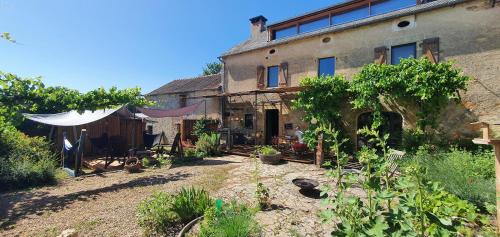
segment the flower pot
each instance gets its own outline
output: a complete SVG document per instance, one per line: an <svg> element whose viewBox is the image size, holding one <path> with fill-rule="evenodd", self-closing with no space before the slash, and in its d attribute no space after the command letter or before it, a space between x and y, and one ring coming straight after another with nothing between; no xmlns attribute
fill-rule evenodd
<svg viewBox="0 0 500 237"><path fill-rule="evenodd" d="M276 153L278 154L269 155L259 154L259 157L262 162L266 164L272 164L272 165L280 163L281 159L281 152Z"/></svg>
<svg viewBox="0 0 500 237"><path fill-rule="evenodd" d="M124 167L127 172L131 173L135 173L140 171L141 167L141 163L138 158L133 157L133 158L126 159Z"/></svg>

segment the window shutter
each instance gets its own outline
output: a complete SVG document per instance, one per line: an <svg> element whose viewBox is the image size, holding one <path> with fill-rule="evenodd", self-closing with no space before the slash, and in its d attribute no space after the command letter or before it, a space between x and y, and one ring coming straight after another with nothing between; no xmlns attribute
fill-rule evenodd
<svg viewBox="0 0 500 237"><path fill-rule="evenodd" d="M265 73L265 67L263 66L258 66L257 69L257 88L260 89L264 89L265 87L265 77L264 79Z"/></svg>
<svg viewBox="0 0 500 237"><path fill-rule="evenodd" d="M431 38L423 40L422 47L422 51L424 56L429 59L432 63L436 63L439 62L439 38L435 37L437 38Z"/></svg>
<svg viewBox="0 0 500 237"><path fill-rule="evenodd" d="M281 87L285 87L287 86L288 76L288 63L286 62L284 62L280 64L280 69L282 73L282 75L283 76L279 77L279 86Z"/></svg>
<svg viewBox="0 0 500 237"><path fill-rule="evenodd" d="M374 63L377 64L385 64L387 61L387 50L388 50L386 46L382 46L374 49Z"/></svg>

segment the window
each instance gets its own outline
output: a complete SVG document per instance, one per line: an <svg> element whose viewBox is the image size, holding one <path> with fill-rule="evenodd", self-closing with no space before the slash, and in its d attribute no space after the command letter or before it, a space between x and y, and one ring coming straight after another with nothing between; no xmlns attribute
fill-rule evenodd
<svg viewBox="0 0 500 237"><path fill-rule="evenodd" d="M305 33L317 30L323 28L327 27L330 25L330 21L329 17L324 17L326 18L323 18L309 22L300 24L299 27L299 33Z"/></svg>
<svg viewBox="0 0 500 237"><path fill-rule="evenodd" d="M384 14L403 9L415 6L417 5L417 0L379 0L375 1L373 0L371 5L353 9L348 9L331 17L324 17L315 19L315 20L303 22L297 21L298 27L296 25L276 30L272 29L272 40L280 39L318 30L324 28L343 24L367 18L373 16ZM422 0L422 3L432 2L436 0Z"/></svg>
<svg viewBox="0 0 500 237"><path fill-rule="evenodd" d="M181 108L186 107L187 103L187 96L185 95L180 95L179 98L179 105Z"/></svg>
<svg viewBox="0 0 500 237"><path fill-rule="evenodd" d="M336 15L332 16L332 21L333 25L337 25L346 23L350 22L369 17L369 11L368 7L364 7L362 8L361 8L349 11Z"/></svg>
<svg viewBox="0 0 500 237"><path fill-rule="evenodd" d="M327 58L323 58L319 59L318 74L318 76L333 76L335 72L335 66L336 60L334 57L331 57Z"/></svg>
<svg viewBox="0 0 500 237"><path fill-rule="evenodd" d="M285 29L276 30L274 33L274 39L279 39L288 37L293 36L297 34L297 27L295 26L291 26L293 27L283 28Z"/></svg>
<svg viewBox="0 0 500 237"><path fill-rule="evenodd" d="M272 67L268 67L267 74L267 87L278 87L279 78L279 67L277 66L270 66Z"/></svg>
<svg viewBox="0 0 500 237"><path fill-rule="evenodd" d="M244 127L247 129L253 129L253 114L245 114L244 117Z"/></svg>
<svg viewBox="0 0 500 237"><path fill-rule="evenodd" d="M413 0L389 0L378 3L372 5L370 11L370 15L376 15L388 13L394 11L395 11L409 7L415 6L417 1Z"/></svg>
<svg viewBox="0 0 500 237"><path fill-rule="evenodd" d="M412 43L408 44L396 46L391 47L391 64L396 65L394 64L399 64L400 60L403 58L415 58L416 56L416 43Z"/></svg>

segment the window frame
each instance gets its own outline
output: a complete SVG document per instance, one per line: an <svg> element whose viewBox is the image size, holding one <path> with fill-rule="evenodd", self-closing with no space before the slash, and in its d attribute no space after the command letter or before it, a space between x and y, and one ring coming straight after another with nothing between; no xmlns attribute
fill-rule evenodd
<svg viewBox="0 0 500 237"><path fill-rule="evenodd" d="M187 96L186 94L183 94L179 95L179 107L182 108L186 107L187 105Z"/></svg>
<svg viewBox="0 0 500 237"><path fill-rule="evenodd" d="M245 129L253 129L254 127L253 123L253 119L254 115L250 113L246 113L245 115L244 113L244 124L243 124ZM248 125L247 123L248 121Z"/></svg>
<svg viewBox="0 0 500 237"><path fill-rule="evenodd" d="M328 57L318 58L317 69L317 76L320 77L322 76L320 68L321 64L321 60L327 59L331 59L335 60L333 62L333 75L325 75L327 76L331 76L333 77L335 75L336 71L336 62L337 60L335 56L332 56Z"/></svg>
<svg viewBox="0 0 500 237"><path fill-rule="evenodd" d="M274 65L272 66L268 66L266 72L267 73L266 78L266 88L275 88L279 86L280 68L278 65ZM270 73L269 73L271 68L276 68L277 71L276 76L276 85L270 86Z"/></svg>
<svg viewBox="0 0 500 237"><path fill-rule="evenodd" d="M406 46L410 46L410 45L414 46L413 55L414 57L412 58L417 58L417 43L415 42L411 42L413 43L409 43L397 45L391 46L390 50L390 54L391 58L390 59L390 63L391 65L395 65L399 64L400 60L395 64L393 64L394 57L393 56L394 48L398 48Z"/></svg>
<svg viewBox="0 0 500 237"><path fill-rule="evenodd" d="M323 28L316 29L311 31L303 32L300 31L300 25L320 20L323 18L329 18L329 25L324 28L346 24L350 22L369 18L377 15L384 14L416 6L421 4L425 4L426 1L420 0L405 0L410 4L400 8L394 8L384 13L372 14L372 5L382 4L389 1L398 1L396 0L360 0L353 3L348 3L321 10L298 17L292 20L289 20L279 24L273 25L268 28L269 38L271 41L276 40L283 39L320 30ZM367 16L361 18L335 24L334 17L359 10L367 7L368 12ZM295 28L295 31L293 35L288 35L284 37L276 38L276 32L283 30L290 29ZM414 1L414 5L410 3Z"/></svg>

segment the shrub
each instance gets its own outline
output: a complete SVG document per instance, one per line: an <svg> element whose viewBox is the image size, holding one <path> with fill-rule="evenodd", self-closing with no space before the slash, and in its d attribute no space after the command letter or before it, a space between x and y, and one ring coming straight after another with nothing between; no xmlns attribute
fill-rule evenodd
<svg viewBox="0 0 500 237"><path fill-rule="evenodd" d="M157 235L165 235L169 232L169 228L173 228L175 224L179 223L179 217L172 209L173 198L172 195L162 192L156 192L147 199L140 203L138 207L138 214L137 214L139 226L142 227L146 236Z"/></svg>
<svg viewBox="0 0 500 237"><path fill-rule="evenodd" d="M186 223L198 217L203 215L204 211L213 204L213 200L209 196L208 192L202 189L200 190L192 187L188 189L182 188L179 194L175 196L172 205L172 209L179 217L182 222Z"/></svg>
<svg viewBox="0 0 500 237"><path fill-rule="evenodd" d="M415 154L415 159L419 164L427 169L427 178L435 182L439 182L447 191L473 203L482 208L489 204L495 204L495 172L494 163L495 159L494 154L490 151L481 151L475 153L463 150L453 148L448 151L439 150L431 153L429 150L422 148Z"/></svg>
<svg viewBox="0 0 500 237"><path fill-rule="evenodd" d="M209 132L208 125L210 121L211 120L205 119L207 118L202 118L200 119L195 121L193 128L192 135L193 135L199 138L204 134L208 133Z"/></svg>
<svg viewBox="0 0 500 237"><path fill-rule="evenodd" d="M339 162L337 169L326 173L326 175L335 179L335 191L323 201L327 205L327 209L322 211L321 216L325 221L335 220L336 229L332 232L333 236L450 236L472 236L478 232L491 232L492 227L489 222L488 217L478 214L474 205L446 191L439 183L427 180L427 169L416 162L411 162L405 169L401 169L400 175L392 176L390 169L391 165L387 158L387 145L388 136L380 136L376 130L365 129L358 131L359 133L372 135L371 143L382 148L382 154L375 149L364 147L360 150L357 156L363 167L359 173L344 172L346 167L344 162ZM350 189L361 187L366 195L365 198L352 194ZM333 191L333 187L327 184L322 191L328 193ZM332 147L336 149L341 146L336 138ZM333 133L334 137L338 137L338 133Z"/></svg>
<svg viewBox="0 0 500 237"><path fill-rule="evenodd" d="M191 148L187 148L185 149L184 150L184 157L186 161L190 159L188 158L200 158L204 157L204 153L200 152L199 152L195 149Z"/></svg>
<svg viewBox="0 0 500 237"><path fill-rule="evenodd" d="M196 150L200 155L205 156L214 156L219 155L220 135L215 133L209 134L203 133L200 137L196 144Z"/></svg>
<svg viewBox="0 0 500 237"><path fill-rule="evenodd" d="M178 194L173 195L163 192L155 192L150 197L143 201L138 206L137 212L138 224L143 228L145 236L165 236L179 230L179 225L185 224L194 219L202 215L212 205L213 201L205 190L200 190L193 188L188 189L182 189Z"/></svg>
<svg viewBox="0 0 500 237"><path fill-rule="evenodd" d="M0 191L17 189L55 183L56 181L56 157L50 150L50 144L41 137L29 137L10 126L5 124L0 124L0 126L3 126L0 132Z"/></svg>
<svg viewBox="0 0 500 237"><path fill-rule="evenodd" d="M278 154L278 151L271 146L265 145L267 146L261 146L257 148L257 152L258 154L267 155L274 155Z"/></svg>
<svg viewBox="0 0 500 237"><path fill-rule="evenodd" d="M209 209L205 212L204 219L201 225L200 237L228 237L239 236L243 237L250 236L259 236L260 228L254 218L253 212L243 205L233 202L221 208L213 207Z"/></svg>

